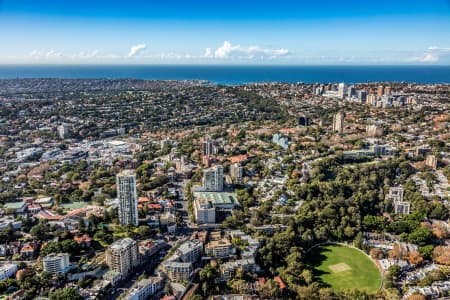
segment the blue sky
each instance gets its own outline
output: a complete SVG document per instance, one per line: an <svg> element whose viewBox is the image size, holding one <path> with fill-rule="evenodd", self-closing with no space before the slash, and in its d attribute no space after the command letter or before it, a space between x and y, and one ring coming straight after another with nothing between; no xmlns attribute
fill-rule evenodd
<svg viewBox="0 0 450 300"><path fill-rule="evenodd" d="M343 1L243 1L230 0L226 1L178 1L170 0L160 1L52 0L0 0L0 64L26 63L31 64L427 64L450 65L450 0L417 1L413 0Z"/></svg>

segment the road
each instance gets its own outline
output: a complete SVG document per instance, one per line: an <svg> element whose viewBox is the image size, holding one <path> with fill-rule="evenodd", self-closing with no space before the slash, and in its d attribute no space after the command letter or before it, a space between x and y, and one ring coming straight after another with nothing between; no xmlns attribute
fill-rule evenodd
<svg viewBox="0 0 450 300"><path fill-rule="evenodd" d="M173 234L165 234L163 238L167 239L168 244L172 247L178 243L187 240L190 236L192 232L195 227L190 223L189 219L189 215L187 202L185 198L185 188L188 181L186 179L182 181L172 182L173 186L178 194L178 199L174 200L175 207L177 211L181 212L183 219L183 228L178 228L177 232ZM164 257L167 252L163 251L157 254L156 263L151 265L147 264L144 264L146 267L135 270L133 275L128 279L126 280L113 290L108 299L118 299L121 295L125 293L136 283L139 276L145 272L148 274L153 274L156 269L157 265L162 261Z"/></svg>
<svg viewBox="0 0 450 300"><path fill-rule="evenodd" d="M181 231L191 233L192 231L191 229L195 227L190 221L188 208L188 204L185 197L185 188L189 180L185 179L183 181L175 182L174 181L174 186L179 195L177 200L175 202L176 207L178 211L182 213L183 219L184 224L187 226L187 230L185 229Z"/></svg>

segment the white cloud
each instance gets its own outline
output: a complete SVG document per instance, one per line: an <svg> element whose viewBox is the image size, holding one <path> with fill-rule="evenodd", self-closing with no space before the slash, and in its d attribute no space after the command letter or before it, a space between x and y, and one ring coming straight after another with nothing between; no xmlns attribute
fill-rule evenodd
<svg viewBox="0 0 450 300"><path fill-rule="evenodd" d="M203 56L207 58L209 58L213 57L213 54L211 48L207 48L206 47L205 52Z"/></svg>
<svg viewBox="0 0 450 300"><path fill-rule="evenodd" d="M215 50L214 55L215 58L227 58L231 56L239 56L243 54L243 52L240 45L233 46L230 41L225 41L223 45Z"/></svg>
<svg viewBox="0 0 450 300"><path fill-rule="evenodd" d="M427 49L431 51L446 52L450 52L450 48L443 48L435 46L431 46Z"/></svg>
<svg viewBox="0 0 450 300"><path fill-rule="evenodd" d="M44 52L34 49L36 50L32 50L27 56L28 58L35 59L44 59L49 60L58 59L63 57L63 54L60 52L56 51L52 49L46 52Z"/></svg>
<svg viewBox="0 0 450 300"><path fill-rule="evenodd" d="M94 58L99 57L99 51L96 49L90 52L86 52L82 51L78 53L72 55L71 58L78 59L90 59Z"/></svg>
<svg viewBox="0 0 450 300"><path fill-rule="evenodd" d="M139 45L132 46L130 49L129 54L128 52L128 57L133 57L143 53L143 52L147 47L147 45L145 44L137 44Z"/></svg>
<svg viewBox="0 0 450 300"><path fill-rule="evenodd" d="M277 49L262 48L258 46L243 47L240 45L234 45L229 41L224 41L223 45L217 49L213 52L211 48L205 49L204 58L230 59L274 59L280 57L285 56L289 54L288 50L283 48Z"/></svg>
<svg viewBox="0 0 450 300"><path fill-rule="evenodd" d="M440 62L443 58L444 60L448 60L450 55L450 48L446 48L434 46L430 46L421 56L415 57L411 60L418 62L429 63L435 63Z"/></svg>
<svg viewBox="0 0 450 300"><path fill-rule="evenodd" d="M439 61L439 57L437 53L433 53L429 52L430 53L426 53L421 57L419 59L420 62L427 62L431 63L433 62L437 62Z"/></svg>
<svg viewBox="0 0 450 300"><path fill-rule="evenodd" d="M36 50L33 50L27 55L31 58L42 58L42 52L35 49Z"/></svg>
<svg viewBox="0 0 450 300"><path fill-rule="evenodd" d="M48 51L45 55L45 58L48 59L59 58L63 56L61 52L58 52L52 49L53 50Z"/></svg>
<svg viewBox="0 0 450 300"><path fill-rule="evenodd" d="M73 62L76 61L81 62L98 60L99 61L114 61L119 59L123 59L124 57L119 55L113 54L100 54L100 51L96 49L91 51L82 51L74 53L65 53L53 50L39 50L35 49L30 52L26 55L21 57L14 57L17 59L32 60L37 62L41 62L58 61L58 62L65 61L69 61Z"/></svg>

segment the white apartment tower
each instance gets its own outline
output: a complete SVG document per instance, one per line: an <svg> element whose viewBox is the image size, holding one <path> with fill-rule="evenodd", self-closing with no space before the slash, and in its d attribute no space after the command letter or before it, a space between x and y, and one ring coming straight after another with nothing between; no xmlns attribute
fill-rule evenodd
<svg viewBox="0 0 450 300"><path fill-rule="evenodd" d="M230 166L230 175L232 179L238 182L239 182L242 180L243 176L243 168L240 163L235 163Z"/></svg>
<svg viewBox="0 0 450 300"><path fill-rule="evenodd" d="M220 166L215 166L205 170L204 172L203 179L203 187L205 191L212 191L219 192L223 190L223 167L219 165Z"/></svg>
<svg viewBox="0 0 450 300"><path fill-rule="evenodd" d="M338 88L338 92L339 98L344 98L346 93L346 87L345 83L339 83Z"/></svg>
<svg viewBox="0 0 450 300"><path fill-rule="evenodd" d="M427 155L426 160L426 165L434 169L436 169L437 165L437 159L435 155Z"/></svg>
<svg viewBox="0 0 450 300"><path fill-rule="evenodd" d="M395 214L402 215L406 215L410 214L411 205L408 201L404 201L403 199L404 195L404 191L402 187L398 186L399 187L390 187L389 192L387 196L388 199L393 202L394 210Z"/></svg>
<svg viewBox="0 0 450 300"><path fill-rule="evenodd" d="M7 279L14 276L16 274L17 270L17 265L15 264L8 263L6 264L1 266L0 269L0 281Z"/></svg>
<svg viewBox="0 0 450 300"><path fill-rule="evenodd" d="M137 242L130 238L125 238L116 241L110 245L106 252L106 260L107 264L111 270L120 273L123 278L127 276L139 262L139 256Z"/></svg>
<svg viewBox="0 0 450 300"><path fill-rule="evenodd" d="M119 220L122 225L130 225L138 226L137 194L136 191L136 176L133 170L125 170L120 173L116 176L117 195L119 202Z"/></svg>
<svg viewBox="0 0 450 300"><path fill-rule="evenodd" d="M57 127L59 137L61 138L59 139L64 139L68 137L69 133L69 128L67 124L64 123Z"/></svg>
<svg viewBox="0 0 450 300"><path fill-rule="evenodd" d="M202 141L202 154L205 156L211 155L215 154L215 148L212 140L209 139L209 137L204 137Z"/></svg>
<svg viewBox="0 0 450 300"><path fill-rule="evenodd" d="M69 254L67 253L59 253L57 254L50 254L44 257L42 260L44 271L54 274L59 274L67 272L69 268Z"/></svg>
<svg viewBox="0 0 450 300"><path fill-rule="evenodd" d="M341 111L340 111L334 115L333 120L333 131L341 133L343 132L344 128L345 113Z"/></svg>

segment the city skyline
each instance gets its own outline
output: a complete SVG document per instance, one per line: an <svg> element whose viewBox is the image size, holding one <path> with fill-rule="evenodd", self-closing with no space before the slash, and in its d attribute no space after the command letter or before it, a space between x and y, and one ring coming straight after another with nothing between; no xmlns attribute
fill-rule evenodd
<svg viewBox="0 0 450 300"><path fill-rule="evenodd" d="M22 1L0 0L0 42L3 46L0 50L0 64L169 64L252 65L259 64L332 65L413 64L450 65L450 2L446 0L429 2L419 1L410 1L406 4L380 1L375 4L361 3L357 1L311 3L288 1L274 4L266 1L240 3L236 1L229 1L225 4L200 1L193 3L174 1L155 3L133 0L123 5L100 0L90 2L82 1L71 3L40 0L36 1Z"/></svg>

